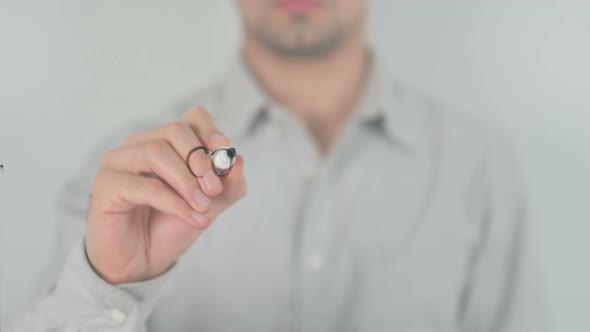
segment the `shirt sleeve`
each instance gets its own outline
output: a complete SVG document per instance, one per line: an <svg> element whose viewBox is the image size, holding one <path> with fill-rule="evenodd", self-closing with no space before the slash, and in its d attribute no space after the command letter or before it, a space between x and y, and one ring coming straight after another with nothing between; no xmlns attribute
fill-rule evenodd
<svg viewBox="0 0 590 332"><path fill-rule="evenodd" d="M52 290L35 304L31 311L25 314L13 330L18 332L53 331L107 331L130 332L146 331L145 322L151 311L157 299L157 295L163 283L176 267L174 266L165 273L156 278L144 282L121 284L115 286L107 283L96 274L88 262L85 250L84 239L81 239L73 249L66 259L63 269Z"/></svg>
<svg viewBox="0 0 590 332"><path fill-rule="evenodd" d="M85 228L93 181L99 166L99 158L107 150L120 144L123 139L131 133L153 126L150 122L139 128L115 131L88 152L88 156L81 164L77 172L60 189L56 198L56 238L51 260L43 272L45 284L37 286L31 305L10 320L7 327L8 331L28 332L47 331L113 331L128 332L145 331L145 323L157 301L159 292L163 283L175 268L174 266L157 278L138 283L115 285L108 284L94 272L86 257L84 241Z"/></svg>
<svg viewBox="0 0 590 332"><path fill-rule="evenodd" d="M511 144L501 137L495 137L489 140L479 171L474 177L475 184L470 196L472 206L478 206L480 226L480 239L473 256L470 276L466 291L463 314L464 331L496 332L537 332L549 330L545 317L540 274L537 269L533 252L533 225L530 216L522 176Z"/></svg>

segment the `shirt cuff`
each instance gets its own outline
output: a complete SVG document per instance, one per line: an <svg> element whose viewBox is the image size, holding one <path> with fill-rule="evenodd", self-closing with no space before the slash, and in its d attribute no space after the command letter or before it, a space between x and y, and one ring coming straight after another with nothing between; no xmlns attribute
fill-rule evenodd
<svg viewBox="0 0 590 332"><path fill-rule="evenodd" d="M80 312L82 317L94 316L94 314L106 315L114 324L142 324L147 319L156 303L161 288L170 275L176 268L176 264L159 276L145 281L115 285L110 284L97 275L87 259L85 244L85 238L82 238L68 257L61 275L56 285L56 293L64 297L63 301L71 304L75 312Z"/></svg>

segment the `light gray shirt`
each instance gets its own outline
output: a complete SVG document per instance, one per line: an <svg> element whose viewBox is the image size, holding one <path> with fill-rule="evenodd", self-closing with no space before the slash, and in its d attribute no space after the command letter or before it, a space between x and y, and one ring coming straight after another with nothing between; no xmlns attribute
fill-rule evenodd
<svg viewBox="0 0 590 332"><path fill-rule="evenodd" d="M454 111L386 74L375 57L363 96L330 154L322 154L304 124L268 97L259 86L240 57L226 75L190 101L147 122L125 126L99 145L58 197L63 239L54 264L60 271L53 288L20 319L16 331L267 331L470 331L537 332L546 330L530 257L529 224L522 182L512 149L501 135L469 116ZM83 236L92 183L101 153L120 144L126 136L178 119L189 106L205 106L245 160L245 172L249 190L247 196L223 213L166 274L145 282L113 286L100 279L89 266L84 253Z"/></svg>

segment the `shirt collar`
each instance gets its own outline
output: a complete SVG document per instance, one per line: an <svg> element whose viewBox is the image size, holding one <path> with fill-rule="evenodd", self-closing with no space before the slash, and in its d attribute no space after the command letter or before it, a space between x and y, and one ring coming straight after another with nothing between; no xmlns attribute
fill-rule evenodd
<svg viewBox="0 0 590 332"><path fill-rule="evenodd" d="M361 122L370 122L377 123L380 128L387 137L393 141L401 144L407 148L414 148L418 146L422 138L423 129L419 120L420 112L413 105L411 94L406 85L392 76L387 69L376 53L372 51L371 56L371 66L367 80L367 84L359 104L356 115Z"/></svg>
<svg viewBox="0 0 590 332"><path fill-rule="evenodd" d="M405 85L393 78L386 70L376 54L371 51L371 65L365 88L354 115L360 122L376 122L390 140L401 144L407 148L416 148L420 141L422 129L418 118L419 114ZM226 73L222 81L222 91L225 114L222 120L224 129L232 136L247 136L254 127L255 122L267 109L273 102L256 80L241 54L239 54Z"/></svg>

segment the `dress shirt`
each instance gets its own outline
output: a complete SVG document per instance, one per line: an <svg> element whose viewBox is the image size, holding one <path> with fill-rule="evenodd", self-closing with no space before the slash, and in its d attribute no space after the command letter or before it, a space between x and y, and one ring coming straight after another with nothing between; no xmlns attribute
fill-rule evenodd
<svg viewBox="0 0 590 332"><path fill-rule="evenodd" d="M223 76L197 95L158 116L126 125L101 142L63 189L58 199L62 240L54 264L58 269L53 287L18 321L16 331L278 331L519 332L538 332L546 330L530 247L530 220L527 216L525 189L514 152L504 135L468 115L454 110L388 74L375 54L358 104L329 153L322 153L304 123L265 93L240 55ZM179 119L189 106L205 106L244 159L249 194L222 214L169 270L153 280L119 285L109 285L92 271L84 251L84 233L90 193L101 153L120 144L125 137Z"/></svg>

